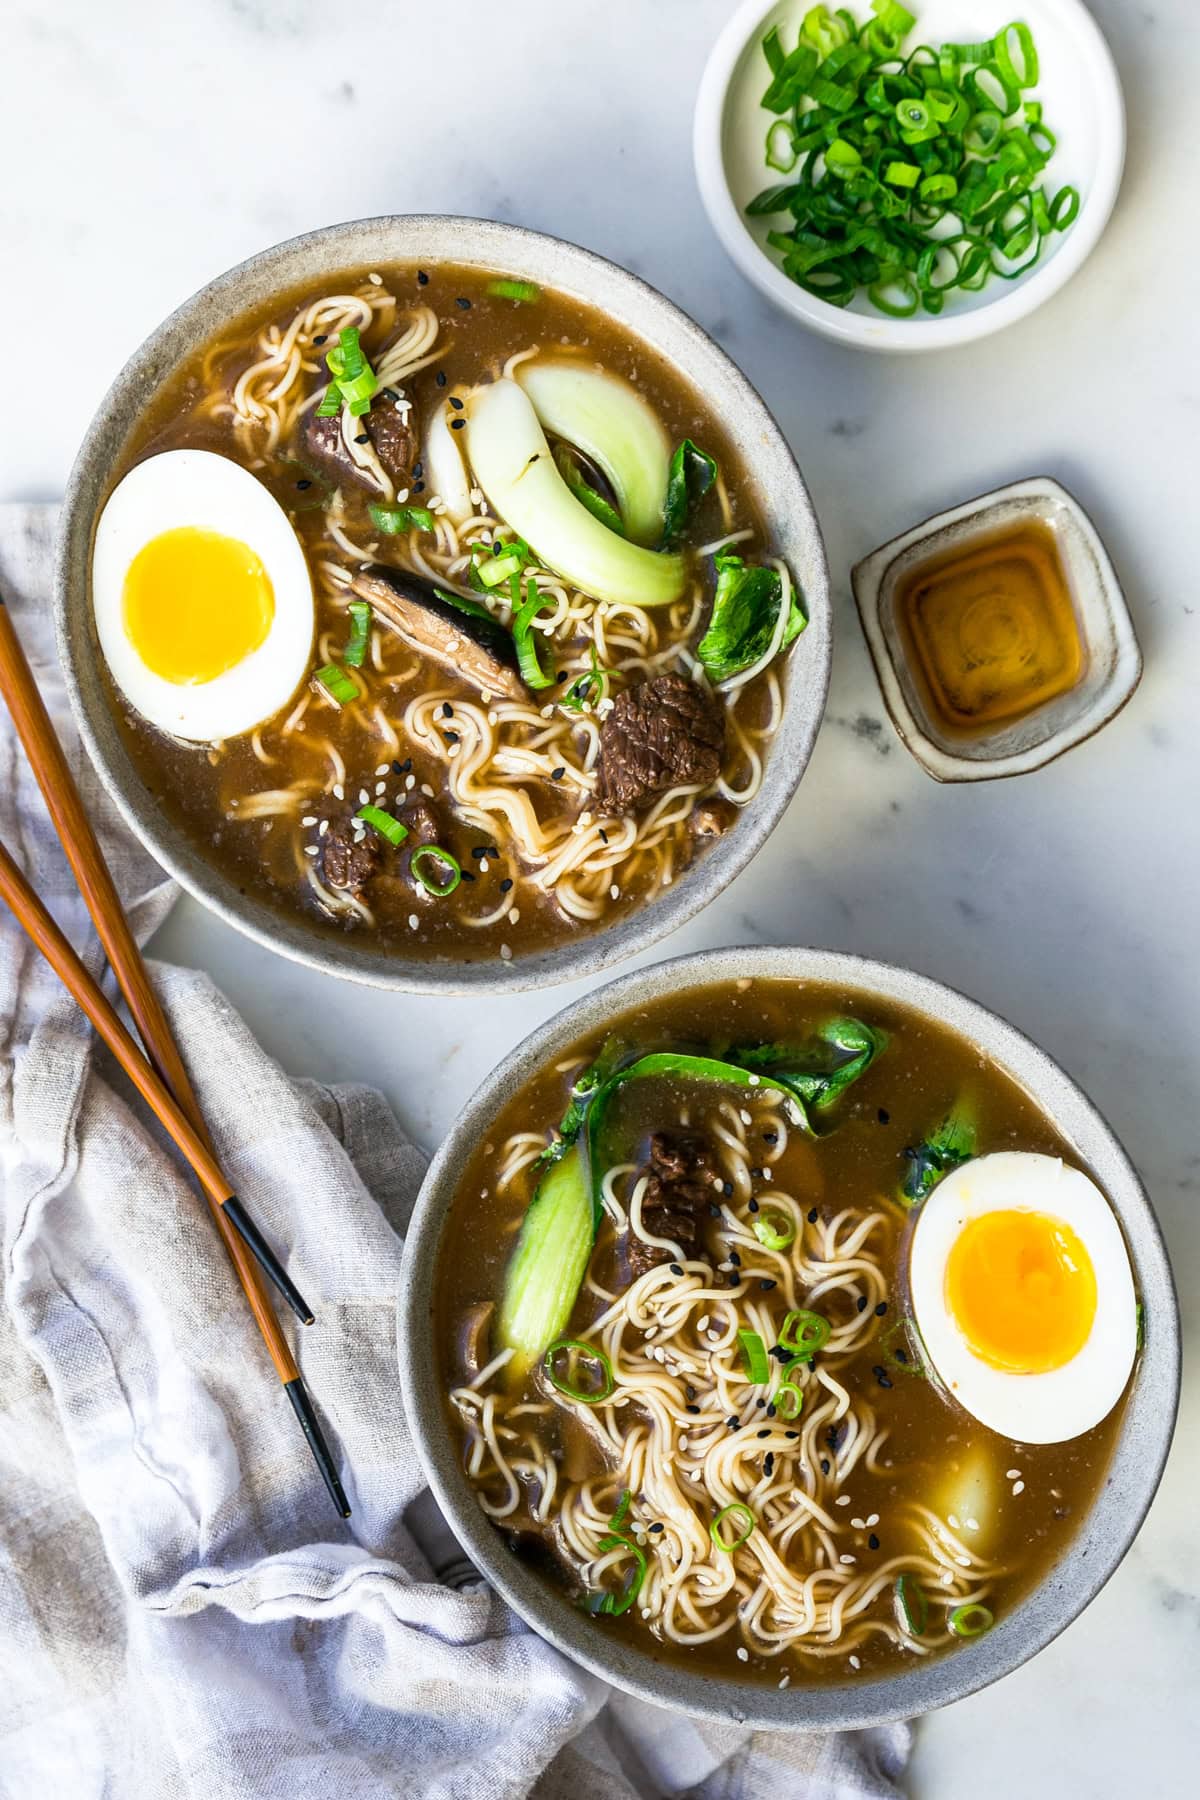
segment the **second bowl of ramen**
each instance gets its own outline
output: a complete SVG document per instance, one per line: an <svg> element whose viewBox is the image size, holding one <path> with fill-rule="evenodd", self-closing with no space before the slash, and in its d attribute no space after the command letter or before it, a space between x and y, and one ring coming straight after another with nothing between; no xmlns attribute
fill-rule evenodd
<svg viewBox="0 0 1200 1800"><path fill-rule="evenodd" d="M1169 1268L1149 1203L1119 1143L1067 1075L1010 1026L946 987L906 971L822 951L756 949L703 953L627 977L561 1013L510 1057L469 1104L430 1169L409 1234L398 1338L408 1414L439 1502L475 1564L543 1636L607 1679L653 1701L774 1727L855 1726L938 1707L999 1678L1047 1643L1087 1605L1127 1551L1156 1488L1170 1440L1179 1382L1178 1316Z"/></svg>
<svg viewBox="0 0 1200 1800"><path fill-rule="evenodd" d="M206 287L157 331L114 384L81 451L68 495L59 576L60 647L87 747L126 815L166 868L241 929L292 956L357 979L415 989L531 986L598 968L662 936L722 889L772 830L804 770L823 708L829 666L829 610L823 548L802 479L766 408L733 365L690 320L646 285L586 251L511 226L449 218L401 218L334 227L268 251Z"/></svg>

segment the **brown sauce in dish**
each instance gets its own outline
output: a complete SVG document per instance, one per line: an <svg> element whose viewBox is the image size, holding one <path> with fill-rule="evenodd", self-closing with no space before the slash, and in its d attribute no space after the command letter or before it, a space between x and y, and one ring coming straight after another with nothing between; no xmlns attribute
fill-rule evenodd
<svg viewBox="0 0 1200 1800"><path fill-rule="evenodd" d="M1010 530L986 534L916 567L897 586L895 613L933 720L951 735L969 736L1023 717L1072 689L1085 673L1085 650L1053 529L1033 520Z"/></svg>
<svg viewBox="0 0 1200 1800"><path fill-rule="evenodd" d="M786 656L725 701L726 726L718 780L685 785L662 802L597 805L595 734L602 712L573 717L555 704L583 671L602 628L600 664L611 670L607 703L656 674L688 670L712 603L714 564L699 549L733 531L750 534L737 551L758 562L771 554L730 438L698 393L643 343L581 300L547 290L530 306L489 294L487 272L435 265L407 267L358 270L272 301L179 368L151 399L112 481L154 452L190 447L216 451L249 467L287 511L316 579L315 667L338 659L348 637L346 577L368 559L411 568L413 548L440 574L428 537L387 537L367 511L380 496L333 480L301 455L290 429L272 446L263 429L235 427L231 402L240 380L322 294L365 295L378 308L360 336L364 352L376 361L413 309L430 308L437 319L435 354L403 384L418 448L406 498L411 506L434 500L421 461L424 424L451 394L498 376L511 356L532 347L602 365L633 384L655 410L672 444L690 437L719 460L723 480L696 507L682 543L689 579L684 601L634 620L612 616L596 625L594 601L576 606L541 653L559 672L555 689L526 697L524 723L484 720L479 683L429 659L376 622L371 653L355 673L363 698L339 712L316 688L301 719L294 715L305 689L256 731L212 746L176 741L147 723L109 681L111 704L133 762L156 803L219 871L245 893L302 917L318 933L345 933L383 954L474 960L519 956L608 924L678 880L716 834L737 827L738 810L722 788L748 799L779 717ZM410 839L369 859L328 858L323 837L344 829L363 796L407 823ZM446 899L430 894L410 869L413 849L437 842L462 865L462 879ZM459 791L478 733L494 731L497 748L473 782L489 790L480 805L465 804ZM527 834L552 847L548 858L530 858L506 825L505 794L529 801ZM327 338L313 339L310 326L305 365L293 394L320 391ZM575 832L584 834L587 858L560 878L545 879L571 852ZM330 882L348 870L363 883L357 895Z"/></svg>
<svg viewBox="0 0 1200 1800"><path fill-rule="evenodd" d="M596 1630L709 1673L798 1684L896 1673L921 1655L895 1631L897 1572L920 1571L931 1619L926 1653L970 1653L946 1628L949 1602L980 1599L1000 1621L1068 1552L1111 1458L1125 1402L1090 1432L1061 1444L1019 1445L990 1432L925 1374L906 1313L906 1252L911 1214L899 1200L909 1154L957 1102L975 1114L977 1153L1019 1149L1079 1160L1028 1094L964 1040L931 1019L864 994L782 981L751 980L686 991L630 1012L574 1046L506 1102L473 1156L451 1205L436 1276L432 1321L451 1429L483 1504L503 1513L507 1490L461 1396L495 1351L494 1324L514 1243L538 1178L526 1159L551 1140L578 1077L613 1037L639 1055L668 1050L719 1057L734 1045L805 1041L825 1020L852 1017L886 1034L886 1047L841 1098L827 1128L813 1138L788 1127L770 1098L666 1076L634 1082L617 1092L612 1135L636 1170L663 1168L672 1156L684 1182L711 1181L711 1156L729 1180L687 1219L687 1186L659 1191L652 1227L710 1263L710 1294L657 1337L692 1359L676 1379L668 1361L648 1364L647 1402L614 1408L612 1425L562 1401L539 1368L506 1387L503 1369L481 1385L496 1400L487 1424L515 1467L518 1500L494 1525L551 1587L592 1611L587 1552L629 1487L628 1530L637 1524L650 1566L682 1510L693 1516L700 1553L719 1502L690 1470L741 1445L743 1486L725 1464L725 1493L749 1492L762 1524L766 1492L806 1493L834 1526L799 1530L780 1553L789 1572L827 1569L825 1595L841 1580L879 1586L853 1614L853 1633L771 1654L737 1622L761 1603L758 1562L746 1561L734 1603L717 1610L703 1581L690 1590L700 1621L727 1620L720 1636L685 1644L636 1605L621 1616L597 1616ZM787 1307L785 1267L829 1259L829 1281L796 1278L797 1305L817 1308L854 1343L836 1354L822 1352L795 1422L755 1412L753 1399L729 1375L738 1354L711 1345L723 1292L736 1297L740 1321L771 1337ZM588 1331L641 1271L612 1216L604 1217L566 1336ZM782 1257L767 1253L752 1232L783 1195L796 1203L800 1235ZM935 1581L920 1508L930 1509L980 1562L966 1570L951 1553ZM739 1413L709 1420L710 1364L726 1369L721 1394ZM653 1473L668 1453L676 1458L677 1488L666 1501ZM647 1354L651 1342L627 1328L620 1355ZM663 1430L662 1394L674 1410L673 1436ZM857 1247L852 1238L868 1214L878 1218ZM884 1433L864 1455L861 1432ZM628 1201L631 1177L612 1191Z"/></svg>

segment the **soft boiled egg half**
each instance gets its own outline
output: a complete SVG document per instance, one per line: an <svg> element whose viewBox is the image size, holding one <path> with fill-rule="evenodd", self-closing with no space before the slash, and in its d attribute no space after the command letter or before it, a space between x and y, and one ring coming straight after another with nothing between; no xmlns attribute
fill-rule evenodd
<svg viewBox="0 0 1200 1800"><path fill-rule="evenodd" d="M283 509L253 475L224 455L185 448L158 454L135 466L118 484L102 511L96 530L92 566L93 609L101 647L113 678L128 701L152 724L181 739L211 743L251 730L285 706L309 669L316 620L311 579L302 547Z"/></svg>
<svg viewBox="0 0 1200 1800"><path fill-rule="evenodd" d="M918 1212L909 1253L909 1285L914 1318L928 1357L945 1388L975 1419L1007 1439L1031 1444L1065 1441L1088 1431L1109 1413L1124 1392L1137 1352L1137 1310L1129 1256L1117 1221L1104 1195L1086 1174L1051 1156L1022 1151L984 1155L953 1170L935 1188Z"/></svg>

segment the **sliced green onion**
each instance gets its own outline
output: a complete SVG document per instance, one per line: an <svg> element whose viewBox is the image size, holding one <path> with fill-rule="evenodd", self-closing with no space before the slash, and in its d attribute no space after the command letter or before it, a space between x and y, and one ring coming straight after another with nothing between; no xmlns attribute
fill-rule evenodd
<svg viewBox="0 0 1200 1800"><path fill-rule="evenodd" d="M369 409L370 401L378 386L377 379L361 348L358 329L349 326L341 331L338 344L328 352L325 359L332 378L331 391L335 386L340 400L349 405L352 414L360 416ZM337 407L324 411L329 399L328 391L318 410L318 416L332 416Z"/></svg>
<svg viewBox="0 0 1200 1800"><path fill-rule="evenodd" d="M799 1416L804 1403L804 1394L802 1389L789 1379L780 1383L775 1392L773 1399L778 1416L785 1420L792 1420Z"/></svg>
<svg viewBox="0 0 1200 1800"><path fill-rule="evenodd" d="M559 703L564 709L574 712L582 711L586 705L595 703L593 697L603 697L606 688L607 678L606 672L600 668L594 643L591 647L591 669L572 682Z"/></svg>
<svg viewBox="0 0 1200 1800"><path fill-rule="evenodd" d="M902 1629L912 1638L919 1638L924 1634L928 1623L928 1600L924 1590L915 1576L907 1573L903 1573L898 1576L894 1585L894 1597L897 1616Z"/></svg>
<svg viewBox="0 0 1200 1800"><path fill-rule="evenodd" d="M560 1338L547 1349L543 1362L545 1372L552 1385L572 1401L591 1405L600 1403L609 1398L616 1385L610 1361L604 1351L598 1347L580 1340ZM598 1384L589 1389L582 1388L569 1378L574 1363L580 1359L589 1359L594 1366ZM565 1373L560 1375L556 1367L556 1359L565 1351L567 1365Z"/></svg>
<svg viewBox="0 0 1200 1800"><path fill-rule="evenodd" d="M1051 223L1055 230L1064 230L1074 222L1078 215L1081 204L1081 196L1074 186L1065 186L1057 192L1049 208Z"/></svg>
<svg viewBox="0 0 1200 1800"><path fill-rule="evenodd" d="M893 160L888 163L884 171L884 180L893 185L905 188L916 187L921 177L919 165Z"/></svg>
<svg viewBox="0 0 1200 1800"><path fill-rule="evenodd" d="M317 670L314 678L337 705L342 706L348 704L359 697L360 691L355 681L336 664L328 664Z"/></svg>
<svg viewBox="0 0 1200 1800"><path fill-rule="evenodd" d="M407 827L390 813L372 804L364 804L354 816L373 828L392 844L398 847L409 835Z"/></svg>
<svg viewBox="0 0 1200 1800"><path fill-rule="evenodd" d="M515 575L521 574L529 561L527 549L523 544L512 544L493 555L482 559L474 564L474 571L483 587L490 591L501 585Z"/></svg>
<svg viewBox="0 0 1200 1800"><path fill-rule="evenodd" d="M541 288L535 283L517 279L499 278L488 282L486 291L490 296L511 300L518 303L533 304L541 299Z"/></svg>
<svg viewBox="0 0 1200 1800"><path fill-rule="evenodd" d="M765 160L768 167L782 173L788 173L794 168L798 155L793 128L789 120L777 119L768 128L766 136L766 153Z"/></svg>
<svg viewBox="0 0 1200 1800"><path fill-rule="evenodd" d="M635 1569L633 1578L619 1595L607 1591L597 1609L598 1613L620 1617L628 1611L636 1599L646 1576L648 1564L644 1551L632 1540L621 1535L610 1534L601 1539L599 1549L603 1554L620 1548L634 1559Z"/></svg>
<svg viewBox="0 0 1200 1800"><path fill-rule="evenodd" d="M782 1348L791 1352L794 1360L810 1361L828 1340L831 1334L831 1326L823 1316L805 1309L797 1309L788 1312L780 1330L778 1342Z"/></svg>
<svg viewBox="0 0 1200 1800"><path fill-rule="evenodd" d="M389 536L404 533L415 527L423 531L434 531L436 523L435 518L430 509L420 506L388 506L372 503L368 507L369 516L377 528Z"/></svg>
<svg viewBox="0 0 1200 1800"><path fill-rule="evenodd" d="M342 396L338 384L335 380L331 380L316 410L316 417L321 418L335 417L340 414L342 403Z"/></svg>
<svg viewBox="0 0 1200 1800"><path fill-rule="evenodd" d="M755 1528L755 1516L749 1506L742 1502L735 1501L721 1509L710 1523L710 1536L715 1547L726 1554L732 1553L749 1539ZM737 1530L741 1526L740 1535L727 1539L720 1527L727 1518L732 1520L732 1529Z"/></svg>
<svg viewBox="0 0 1200 1800"><path fill-rule="evenodd" d="M627 1488L620 1493L616 1509L609 1523L610 1532L615 1533L619 1531L629 1510L631 1502L631 1490Z"/></svg>
<svg viewBox="0 0 1200 1800"><path fill-rule="evenodd" d="M1034 87L1039 79L1039 61L1032 34L1027 24L1017 21L1006 26L992 39L992 49L995 62L1007 81L1018 89ZM1013 57L1014 39L1017 56Z"/></svg>
<svg viewBox="0 0 1200 1800"><path fill-rule="evenodd" d="M765 1344L760 1334L750 1329L743 1328L738 1331L738 1339L745 1357L750 1380L753 1384L758 1385L765 1383L769 1379L770 1367Z"/></svg>
<svg viewBox="0 0 1200 1800"><path fill-rule="evenodd" d="M372 609L368 602L351 600L347 608L351 622L351 633L343 654L343 662L349 667L362 667L369 643L372 618Z"/></svg>
<svg viewBox="0 0 1200 1800"><path fill-rule="evenodd" d="M796 1233L794 1223L784 1215L765 1213L755 1218L753 1225L754 1234L766 1250L775 1252L779 1252L788 1248L795 1239Z"/></svg>
<svg viewBox="0 0 1200 1800"><path fill-rule="evenodd" d="M979 1603L968 1603L955 1608L949 1615L949 1627L960 1638L968 1639L983 1635L994 1625L994 1616L990 1609Z"/></svg>
<svg viewBox="0 0 1200 1800"><path fill-rule="evenodd" d="M446 897L455 891L462 879L461 865L452 853L438 845L426 844L413 851L410 861L410 869L427 893L439 898ZM434 865L440 871L437 877L427 874L421 865L427 862Z"/></svg>
<svg viewBox="0 0 1200 1800"><path fill-rule="evenodd" d="M514 592L514 613L512 631L521 677L529 689L540 690L554 686L555 676L543 669L539 660L536 638L533 629L533 620L547 602L531 576L527 582L525 603L517 607L517 596ZM512 576L511 583L513 590L517 589L517 576Z"/></svg>

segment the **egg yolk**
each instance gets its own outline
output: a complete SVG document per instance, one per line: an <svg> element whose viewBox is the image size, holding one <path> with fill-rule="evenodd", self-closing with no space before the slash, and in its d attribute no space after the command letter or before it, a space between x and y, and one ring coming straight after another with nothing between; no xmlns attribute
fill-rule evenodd
<svg viewBox="0 0 1200 1800"><path fill-rule="evenodd" d="M1019 1373L1045 1373L1066 1365L1086 1344L1095 1316L1097 1292L1095 1273L1085 1246L1066 1223L1044 1213L1014 1209L989 1212L970 1221L958 1236L948 1257L945 1288L948 1309L975 1354L994 1368Z"/></svg>
<svg viewBox="0 0 1200 1800"><path fill-rule="evenodd" d="M261 646L268 634L274 614L274 593L267 573L257 554L241 541L208 529L186 526L169 530L146 542L129 567L123 588L123 616L126 635L148 670L175 685L206 683L230 670Z"/></svg>

